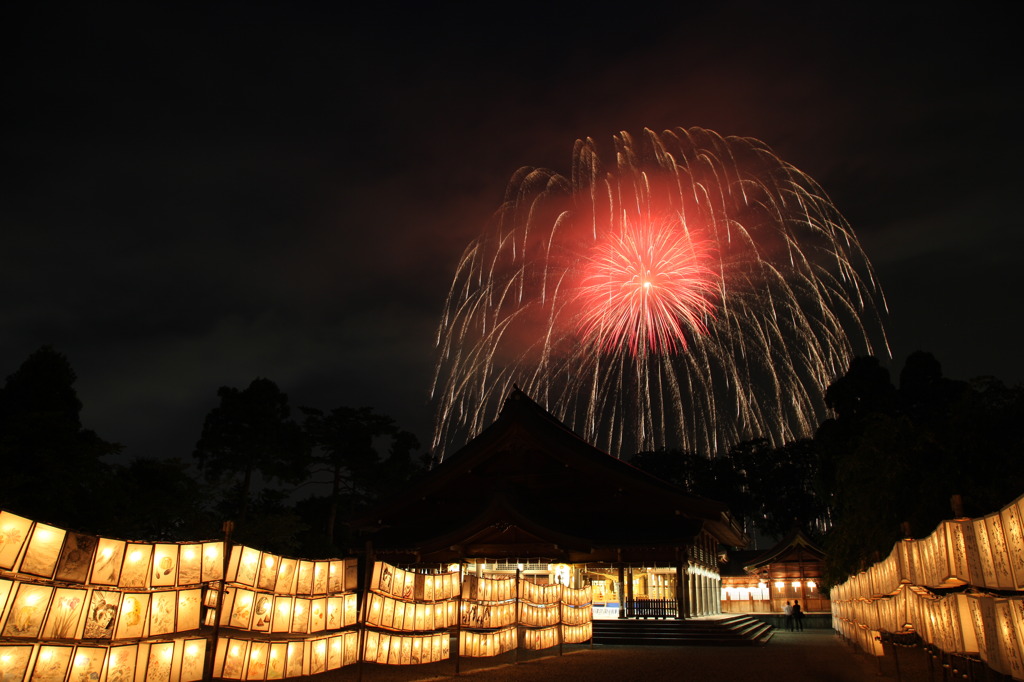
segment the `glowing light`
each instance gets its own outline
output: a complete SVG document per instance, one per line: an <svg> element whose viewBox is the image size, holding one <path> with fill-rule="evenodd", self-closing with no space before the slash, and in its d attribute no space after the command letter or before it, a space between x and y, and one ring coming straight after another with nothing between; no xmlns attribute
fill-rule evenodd
<svg viewBox="0 0 1024 682"><path fill-rule="evenodd" d="M186 645L185 652L188 657L193 657L197 655L199 651L197 646L193 644Z"/></svg>
<svg viewBox="0 0 1024 682"><path fill-rule="evenodd" d="M801 582L799 581L793 581L792 583L792 587L797 588L798 588L801 586Z"/></svg>
<svg viewBox="0 0 1024 682"><path fill-rule="evenodd" d="M810 580L806 582L806 587L810 589L815 589L816 585L815 581L811 580Z"/></svg>
<svg viewBox="0 0 1024 682"><path fill-rule="evenodd" d="M264 560L265 567L269 569L273 567L275 562L273 556L267 555Z"/></svg>
<svg viewBox="0 0 1024 682"><path fill-rule="evenodd" d="M777 589L784 589L786 585L783 581L778 581L774 583L774 584Z"/></svg>
<svg viewBox="0 0 1024 682"><path fill-rule="evenodd" d="M112 556L113 550L112 548L108 547L101 552L101 556L104 560L108 559Z"/></svg>
<svg viewBox="0 0 1024 682"><path fill-rule="evenodd" d="M134 550L129 556L129 560L134 563L136 563L140 561L142 557L142 553L141 550Z"/></svg>
<svg viewBox="0 0 1024 682"><path fill-rule="evenodd" d="M825 413L823 390L856 356L888 349L882 322L885 301L868 260L847 222L813 179L782 160L756 139L721 136L709 130L680 128L658 133L647 130L638 139L620 132L606 166L593 139L577 142L571 179L545 169L523 169L510 181L506 201L487 228L468 246L457 269L437 333L438 358L432 392L437 408L433 446L442 455L490 425L515 383L591 443L616 454L675 447L712 455L744 439L764 437L776 445L811 434Z"/></svg>
<svg viewBox="0 0 1024 682"><path fill-rule="evenodd" d="M195 553L194 549L191 548L184 550L184 556L185 560L190 561L195 558Z"/></svg>

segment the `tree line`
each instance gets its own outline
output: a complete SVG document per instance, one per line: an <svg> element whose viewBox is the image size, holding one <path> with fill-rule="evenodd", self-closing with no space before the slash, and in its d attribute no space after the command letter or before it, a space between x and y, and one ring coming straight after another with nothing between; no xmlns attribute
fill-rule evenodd
<svg viewBox="0 0 1024 682"><path fill-rule="evenodd" d="M353 546L348 524L388 492L424 473L428 460L416 437L370 407L291 408L286 394L271 380L259 377L244 388L220 387L219 404L206 415L191 459L137 458L125 465L104 461L123 449L82 426L74 372L67 358L48 346L34 352L0 389L0 508L70 529L116 537L171 541L218 537L223 520L236 521L236 539L275 552L313 558L335 556ZM994 511L1024 492L1024 389L987 376L967 382L943 378L940 363L930 354L918 351L907 358L896 385L875 357L859 357L824 392L830 415L812 437L776 446L761 438L742 442L719 454L669 450L636 453L631 463L698 496L723 501L750 532L777 539L798 527L819 541L829 555L828 580L833 583L887 555L893 544L903 536L924 537L941 521L958 515L979 516Z"/></svg>
<svg viewBox="0 0 1024 682"><path fill-rule="evenodd" d="M854 358L847 372L828 387L824 397L831 414L817 429L813 437L774 447L763 438L740 443L715 456L677 451L643 452L632 457L633 464L699 495L725 502L750 532L778 539L797 527L821 543L828 555L826 580L832 585L887 555L899 538L928 536L942 520L960 516L975 517L995 511L1024 493L1024 386L1008 387L992 376L961 382L945 378L937 358L920 350L907 357L897 385L875 356Z"/></svg>
<svg viewBox="0 0 1024 682"><path fill-rule="evenodd" d="M105 440L81 424L81 404L74 387L76 376L67 357L46 345L33 353L6 381L0 392L0 508L65 528L114 537L172 541L220 537L223 520L235 521L235 539L270 551L313 558L335 556L349 544L350 532L345 523L369 507L386 490L421 474L424 464L416 437L370 407L338 407L328 411L302 406L294 416L287 395L271 380L259 377L242 389L225 386L218 389L219 404L207 414L191 458L166 459L139 457L124 465L103 459L123 451L122 444Z"/></svg>

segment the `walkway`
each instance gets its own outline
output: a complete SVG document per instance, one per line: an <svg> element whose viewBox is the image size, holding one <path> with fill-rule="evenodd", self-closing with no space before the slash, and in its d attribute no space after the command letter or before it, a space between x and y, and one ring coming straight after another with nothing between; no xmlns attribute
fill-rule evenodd
<svg viewBox="0 0 1024 682"><path fill-rule="evenodd" d="M776 679L791 682L875 682L894 679L880 675L874 660L855 652L831 630L809 630L799 633L777 632L766 647L747 647L582 646L566 647L561 657L555 648L541 652L520 652L520 662L516 665L513 653L487 659L462 659L460 677L475 682L610 680L616 682L658 682L662 680L691 679L703 682L769 682ZM409 682L431 680L451 680L454 676L454 661L410 667L365 665L362 675L363 682ZM327 682L353 682L358 679L358 670L353 666L315 678Z"/></svg>

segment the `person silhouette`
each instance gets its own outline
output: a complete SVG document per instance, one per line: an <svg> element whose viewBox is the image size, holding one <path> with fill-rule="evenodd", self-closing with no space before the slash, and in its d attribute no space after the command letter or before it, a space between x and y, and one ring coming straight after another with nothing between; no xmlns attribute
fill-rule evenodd
<svg viewBox="0 0 1024 682"><path fill-rule="evenodd" d="M790 631L794 631L794 618L793 607L787 599L784 609L785 618L785 622L786 628Z"/></svg>
<svg viewBox="0 0 1024 682"><path fill-rule="evenodd" d="M796 631L803 631L803 625L802 623L804 614L798 600L795 600L792 608L793 620Z"/></svg>

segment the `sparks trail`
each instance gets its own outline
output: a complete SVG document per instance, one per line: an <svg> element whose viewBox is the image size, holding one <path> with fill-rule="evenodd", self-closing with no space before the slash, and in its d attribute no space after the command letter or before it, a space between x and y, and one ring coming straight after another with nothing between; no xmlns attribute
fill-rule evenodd
<svg viewBox="0 0 1024 682"><path fill-rule="evenodd" d="M592 139L576 142L571 179L545 169L521 169L510 182L505 202L482 234L467 248L455 276L438 333L439 357L432 391L438 407L434 446L441 453L459 445L491 422L514 381L587 439L612 452L673 447L712 453L745 438L766 437L776 444L809 434L823 415L823 390L855 354L887 349L880 318L885 303L869 263L850 227L814 180L774 155L761 141L723 136L701 128L678 128L658 134L646 129L638 141L625 132L614 137L614 165L605 168Z"/></svg>

